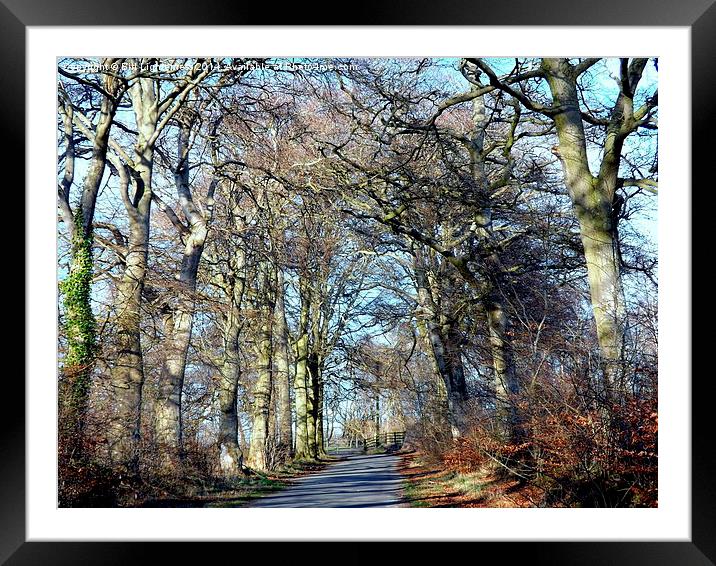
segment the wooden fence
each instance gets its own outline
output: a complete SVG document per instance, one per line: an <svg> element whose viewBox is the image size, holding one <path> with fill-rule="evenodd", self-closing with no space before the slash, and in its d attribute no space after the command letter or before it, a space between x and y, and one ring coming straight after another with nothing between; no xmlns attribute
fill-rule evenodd
<svg viewBox="0 0 716 566"><path fill-rule="evenodd" d="M363 447L364 451L375 449L380 447L391 448L401 448L405 439L405 431L400 432L390 432L379 434L365 440Z"/></svg>

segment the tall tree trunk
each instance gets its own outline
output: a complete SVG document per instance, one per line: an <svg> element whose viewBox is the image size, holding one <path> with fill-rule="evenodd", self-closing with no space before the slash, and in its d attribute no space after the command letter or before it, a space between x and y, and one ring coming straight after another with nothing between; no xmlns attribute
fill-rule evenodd
<svg viewBox="0 0 716 566"><path fill-rule="evenodd" d="M170 465L182 456L182 395L188 352L191 341L198 270L207 236L210 217L206 218L195 206L189 184L189 146L192 123L187 117L181 123L177 145L178 149L178 164L175 173L175 182L180 202L189 227L181 226L184 232L185 244L178 279L178 305L166 304L164 354L160 376L158 393L154 406L155 440L158 444L163 464ZM210 186L206 202L212 202L216 183L215 179ZM209 205L209 215L212 209Z"/></svg>
<svg viewBox="0 0 716 566"><path fill-rule="evenodd" d="M557 111L553 117L560 145L552 150L560 159L564 173L565 182L579 225L586 260L591 302L602 359L605 397L609 399L622 395L621 366L625 334L624 325L624 303L616 236L617 220L613 214L619 166L624 139L631 130L629 121L633 119L633 92L647 60L635 60L630 68L622 71L622 91L614 108L607 131L603 157L598 176L594 177L590 170L584 128L579 104L577 83L578 73L568 60L544 58L542 64Z"/></svg>
<svg viewBox="0 0 716 566"><path fill-rule="evenodd" d="M308 284L302 276L299 281L301 307L295 347L296 351L296 367L294 385L296 424L295 457L299 459L308 459L312 457L309 446L308 416L309 412L308 399L308 350L309 336L308 332L309 326L310 306L308 294Z"/></svg>
<svg viewBox="0 0 716 566"><path fill-rule="evenodd" d="M247 464L250 468L261 471L268 470L267 453L271 397L271 335L270 324L267 320L262 326L260 338L258 362L258 377L253 393L252 421L251 440Z"/></svg>
<svg viewBox="0 0 716 566"><path fill-rule="evenodd" d="M238 421L237 404L238 386L240 378L240 371L238 341L238 326L233 320L229 320L225 332L225 348L224 359L221 369L221 382L219 390L220 422L218 443L220 466L224 475L228 477L236 476L242 472L243 455L238 440ZM228 315L233 318L235 313Z"/></svg>
<svg viewBox="0 0 716 566"><path fill-rule="evenodd" d="M503 295L504 290L505 273L498 249L498 244L493 234L491 185L487 174L483 152L488 121L483 96L478 96L473 101L472 116L473 128L470 151L472 174L478 201L478 211L475 217L476 233L481 242L482 247L493 250L484 260L488 275L483 283L485 287L482 291L484 298L483 304L486 314L493 369L495 395L499 421L500 433L506 440L519 441L521 435L515 397L519 392L519 384L515 367L512 342L507 333L510 323ZM504 150L508 158L511 145L507 145ZM505 174L509 174L508 167Z"/></svg>
<svg viewBox="0 0 716 566"><path fill-rule="evenodd" d="M111 461L114 466L137 471L144 374L141 343L141 315L142 295L146 278L149 243L151 205L153 198L152 180L155 145L162 130L176 114L189 94L210 72L210 68L203 68L198 62L161 101L163 93L159 79L144 76L134 79L129 89L137 132L132 163L126 165L116 156L108 158L122 177L120 194L129 218L129 241L124 272L117 287L116 303L118 338L117 356L111 372L110 383L113 389L113 401L117 414L109 428L107 436ZM133 196L128 193L130 169L132 182L135 188ZM145 60L142 64L153 62Z"/></svg>
<svg viewBox="0 0 716 566"><path fill-rule="evenodd" d="M494 388L496 407L499 418L499 431L505 440L518 442L521 438L520 420L515 401L515 396L520 392L512 357L512 349L507 336L508 320L501 298L494 297L485 303L489 334L489 340L492 354L494 377Z"/></svg>
<svg viewBox="0 0 716 566"><path fill-rule="evenodd" d="M423 318L418 318L417 325L419 335L425 345L425 349L432 363L434 372L435 396L435 400L439 409L436 413L432 410L433 419L437 419L440 429L453 434L453 425L450 420L451 411L446 382L443 375L440 370L440 363L434 352L427 321ZM456 432L460 432L455 426Z"/></svg>
<svg viewBox="0 0 716 566"><path fill-rule="evenodd" d="M243 456L238 437L239 428L237 402L238 388L241 372L239 353L239 338L243 324L241 308L245 286L245 276L244 271L245 259L244 250L239 247L236 251L232 267L233 273L233 281L229 291L229 307L224 327L224 356L221 372L221 379L219 391L220 419L220 426L218 443L221 469L225 476L231 477L242 473Z"/></svg>
<svg viewBox="0 0 716 566"><path fill-rule="evenodd" d="M165 315L166 321L165 325L164 356L160 376L159 388L154 407L155 440L160 448L160 452L167 463L173 461L181 455L182 436L181 409L181 400L188 350L191 342L194 308L194 297L199 260L203 247L203 241L197 242L192 235L187 243L183 258L180 276L179 305L174 308L169 307Z"/></svg>
<svg viewBox="0 0 716 566"><path fill-rule="evenodd" d="M245 443L243 429L239 421L238 408L238 391L241 375L240 352L239 340L245 320L242 310L242 305L246 288L246 255L243 242L239 241L235 245L233 257L229 262L230 271L227 284L222 285L227 296L228 309L224 324L223 341L224 351L219 388L220 426L218 440L219 460L222 473L227 477L235 477L244 472L243 462L244 458L242 447ZM246 227L242 215L242 207L235 199L235 195L231 191L229 197L233 219L237 234L242 234Z"/></svg>
<svg viewBox="0 0 716 566"><path fill-rule="evenodd" d="M308 377L307 359L308 353L307 343L308 339L307 335L299 336L296 346L296 370L294 382L296 425L295 457L301 459L306 459L311 458L309 443L308 416L309 409L308 404L308 389L307 385Z"/></svg>
<svg viewBox="0 0 716 566"><path fill-rule="evenodd" d="M445 318L439 311L428 278L427 269L422 254L417 253L415 261L415 272L421 316L425 323L425 329L435 367L444 385L444 399L446 403L447 422L453 438L458 438L465 432L466 424L465 420L467 393L459 346L455 344L447 345L445 331L449 331L449 324L445 323ZM440 326L441 319L444 324Z"/></svg>
<svg viewBox="0 0 716 566"><path fill-rule="evenodd" d="M66 147L65 156L65 173L59 191L60 206L71 242L69 276L61 285L65 315L65 330L67 338L67 352L64 362L63 378L59 392L61 421L66 430L72 434L71 449L77 454L82 453L83 445L81 441L85 424L91 377L96 351L96 323L91 306L91 286L93 274L93 225L96 200L105 171L111 127L122 91L118 81L112 76L102 75L103 92L100 104L99 118L93 132L74 110L72 103L64 92L60 107L63 120ZM80 124L80 129L87 134L92 147L88 168L84 178L80 202L73 216L70 201L70 192L74 177L75 155L74 122ZM103 59L102 64L111 65L115 59Z"/></svg>
<svg viewBox="0 0 716 566"><path fill-rule="evenodd" d="M603 360L603 369L605 380L605 394L608 399L620 399L625 393L624 377L622 369L623 352L625 337L624 322L626 317L618 254L612 232L599 227L595 228L590 221L580 222L582 239L587 266L591 301L598 339Z"/></svg>
<svg viewBox="0 0 716 566"><path fill-rule="evenodd" d="M109 428L108 439L111 461L114 466L136 471L138 464L138 443L140 436L140 423L144 374L141 340L141 314L142 296L147 270L149 239L149 229L152 195L153 152L158 115L156 83L151 79L141 78L130 89L138 132L135 148L135 158L133 180L135 188L133 198L127 191L129 183L125 180L120 190L129 218L129 238L124 272L118 285L116 298L118 339L116 360L111 373L110 383L113 389L116 414ZM118 170L121 175L125 165L119 164Z"/></svg>
<svg viewBox="0 0 716 566"><path fill-rule="evenodd" d="M318 298L318 292L312 292L310 297L311 329L311 349L308 359L308 389L307 404L308 408L307 415L307 425L309 441L309 450L313 458L317 458L324 454L323 446L322 419L322 380L321 376L322 364L321 350L323 343L321 332L321 304Z"/></svg>
<svg viewBox="0 0 716 566"><path fill-rule="evenodd" d="M274 315L274 309L270 296L271 292L267 265L260 266L262 272L259 292L261 304L262 325L260 330L258 342L258 376L253 392L252 422L251 440L247 465L252 468L261 471L268 470L267 451L269 436L269 425L271 401L272 379L272 319Z"/></svg>
<svg viewBox="0 0 716 566"><path fill-rule="evenodd" d="M325 425L324 412L324 393L323 370L323 363L320 358L318 364L316 391L316 442L317 456L321 457L326 454L325 447L324 429Z"/></svg>
<svg viewBox="0 0 716 566"><path fill-rule="evenodd" d="M86 417L92 368L96 349L96 322L91 306L91 288L93 269L93 260L91 236L86 236L82 228L81 211L78 209L75 228L73 232L69 276L59 285L63 295L65 314L65 330L67 338L67 351L64 361L59 393L59 405L60 433L69 452L79 455L83 452L82 438Z"/></svg>
<svg viewBox="0 0 716 566"><path fill-rule="evenodd" d="M274 338L275 342L274 361L275 370L274 381L277 393L277 413L280 444L291 456L293 451L289 362L288 327L286 322L285 303L284 275L280 265L277 269L277 284L274 327Z"/></svg>
<svg viewBox="0 0 716 566"><path fill-rule="evenodd" d="M447 404L447 409L448 423L450 427L450 431L453 438L459 438L465 431L465 422L464 393L455 381L452 371L452 365L449 359L449 355L439 328L438 324L429 321L427 325L428 327L428 338L430 342L436 366L443 380Z"/></svg>
<svg viewBox="0 0 716 566"><path fill-rule="evenodd" d="M323 412L322 408L323 400L322 384L321 367L322 363L320 354L314 351L309 354L308 369L309 391L307 404L308 408L307 430L309 438L309 451L313 458L317 458L325 454L323 434Z"/></svg>
<svg viewBox="0 0 716 566"><path fill-rule="evenodd" d="M140 331L142 295L147 267L149 216L137 213L137 217L130 219L130 227L125 271L117 287L117 355L110 379L113 395L114 415L108 431L108 439L111 461L114 466L137 472L138 458L137 450L140 433L140 422L144 373Z"/></svg>
<svg viewBox="0 0 716 566"><path fill-rule="evenodd" d="M467 411L468 395L459 336L455 321L450 321L443 326L444 344L444 353L450 378L449 406L453 415L452 433L453 437L460 436L467 430Z"/></svg>
<svg viewBox="0 0 716 566"><path fill-rule="evenodd" d="M318 456L316 432L317 418L317 373L315 363L315 357L313 353L309 353L308 357L306 383L306 431L308 443L308 453L310 458L314 459Z"/></svg>

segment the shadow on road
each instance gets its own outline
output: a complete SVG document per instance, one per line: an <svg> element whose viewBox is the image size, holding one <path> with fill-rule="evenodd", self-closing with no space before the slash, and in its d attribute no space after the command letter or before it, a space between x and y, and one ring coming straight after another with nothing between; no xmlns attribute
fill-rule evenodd
<svg viewBox="0 0 716 566"><path fill-rule="evenodd" d="M259 499L248 506L265 508L316 507L339 508L381 507L394 507L405 506L402 491L402 479L397 469L398 457L386 454L366 455L360 452L352 452L340 461L330 465L323 471L301 478L288 488L280 492ZM339 457L345 454L334 454Z"/></svg>

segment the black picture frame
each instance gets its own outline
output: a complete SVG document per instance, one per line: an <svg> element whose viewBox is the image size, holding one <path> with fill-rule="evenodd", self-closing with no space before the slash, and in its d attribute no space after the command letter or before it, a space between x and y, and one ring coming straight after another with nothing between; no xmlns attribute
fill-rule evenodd
<svg viewBox="0 0 716 566"><path fill-rule="evenodd" d="M587 0L515 0L489 3L465 0L435 2L402 0L395 2L366 0L342 6L352 25L464 25L685 26L691 28L692 126L692 187L711 188L713 175L708 166L713 160L714 103L716 95L716 0ZM325 3L268 11L264 3L224 3L213 0L194 2L187 0L121 0L0 0L0 106L2 129L16 148L25 147L25 39L27 26L100 25L317 25L343 25L338 5ZM480 559L486 549L503 557L507 563L542 564L628 564L671 565L716 564L716 475L711 410L711 371L694 372L690 375L668 377L692 384L692 533L691 542L516 542L452 544L483 544L478 548L469 548L470 560ZM24 383L7 364L3 382L3 405L0 416L0 564L113 564L161 562L187 563L201 552L205 563L217 551L226 556L252 554L254 543L171 543L25 542L25 438ZM372 541L352 543L321 543L320 555L352 563L376 556L370 546L379 545L382 553L390 546ZM26 181L18 150L11 163L4 163L5 194L17 194ZM423 543L400 544L401 562L427 557ZM316 561L316 554L282 549L300 543L279 543L280 553L291 553L293 561ZM698 220L692 215L692 240L697 243ZM362 545L356 552L346 551L346 545ZM25 294L25 305L33 298ZM629 43L626 37L624 47L628 52ZM694 344L700 335L693 332Z"/></svg>

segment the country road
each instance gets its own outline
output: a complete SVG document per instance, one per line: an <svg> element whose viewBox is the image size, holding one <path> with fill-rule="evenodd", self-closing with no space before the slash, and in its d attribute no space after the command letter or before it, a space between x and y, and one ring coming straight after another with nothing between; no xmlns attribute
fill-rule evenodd
<svg viewBox="0 0 716 566"><path fill-rule="evenodd" d="M346 459L330 465L320 472L303 477L286 489L254 501L249 507L274 508L303 508L307 507L330 508L406 507L402 500L401 477L397 470L398 457L390 455L375 455L353 454Z"/></svg>

